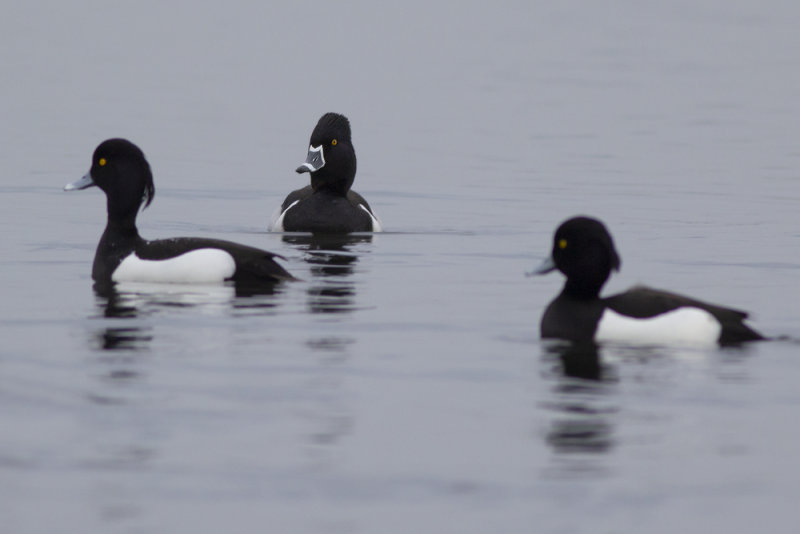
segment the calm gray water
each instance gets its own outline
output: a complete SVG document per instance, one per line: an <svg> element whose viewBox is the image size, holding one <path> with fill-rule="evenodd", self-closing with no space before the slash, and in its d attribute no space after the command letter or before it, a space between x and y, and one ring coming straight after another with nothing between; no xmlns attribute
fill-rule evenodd
<svg viewBox="0 0 800 534"><path fill-rule="evenodd" d="M795 522L800 491L800 342L800 107L800 9L796 2L532 2L486 3L262 2L19 2L4 7L0 23L0 155L0 262L3 274L0 325L0 530L11 533L100 532L484 533L489 532L787 532ZM603 349L598 370L572 365L538 339L538 317L563 282L558 275L528 279L522 274L546 256L555 225L579 212L601 217L615 236L624 264L606 291L644 282L750 310L759 330L784 339L736 350ZM142 146L155 172L157 198L140 217L140 233L149 238L196 234L244 242L283 254L287 268L304 280L262 295L237 296L230 287L127 286L108 299L92 292L91 260L104 224L104 199L98 189L66 194L60 188L83 175L100 140L125 136ZM360 165L355 188L369 199L389 231L377 236L322 242L264 232L269 215L285 194L308 178L294 174L317 118L329 110L350 116Z"/></svg>

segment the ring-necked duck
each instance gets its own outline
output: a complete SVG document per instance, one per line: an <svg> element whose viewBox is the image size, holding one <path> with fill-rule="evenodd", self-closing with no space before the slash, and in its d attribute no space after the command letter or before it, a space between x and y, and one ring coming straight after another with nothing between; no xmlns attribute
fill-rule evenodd
<svg viewBox="0 0 800 534"><path fill-rule="evenodd" d="M140 237L135 222L140 207L147 207L154 198L154 185L151 171L142 151L135 144L123 139L109 139L100 144L94 151L90 171L79 180L65 186L64 190L81 190L96 185L107 195L107 225L98 245L93 263L92 276L96 283L128 281L180 283L207 283L231 280L239 284L253 284L293 279L291 275L273 259L278 255L263 250L223 240L186 237L149 241Z"/></svg>
<svg viewBox="0 0 800 534"><path fill-rule="evenodd" d="M363 196L350 189L356 175L356 158L351 139L350 121L344 116L336 113L326 113L319 120L311 135L306 161L296 169L297 173L310 173L312 184L290 193L273 215L269 225L269 231L289 231L323 233L382 232L382 225Z"/></svg>
<svg viewBox="0 0 800 534"><path fill-rule="evenodd" d="M552 254L533 274L544 274L557 269L567 277L563 290L548 306L541 320L541 334L543 338L558 338L576 341L615 341L642 344L662 344L679 343L702 344L719 343L724 345L766 339L744 323L748 313L707 303L685 296L646 287L635 287L623 293L603 298L598 295L612 270L619 270L621 262L610 234L600 221L586 217L575 217L564 222L556 231L553 242Z"/></svg>

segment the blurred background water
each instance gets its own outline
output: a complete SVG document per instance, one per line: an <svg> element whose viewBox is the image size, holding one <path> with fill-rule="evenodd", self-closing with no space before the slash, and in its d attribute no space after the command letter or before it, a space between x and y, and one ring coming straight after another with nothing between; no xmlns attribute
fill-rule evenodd
<svg viewBox="0 0 800 534"><path fill-rule="evenodd" d="M5 5L0 22L0 117L0 213L3 295L0 306L0 512L4 532L205 532L267 530L271 532L701 532L791 528L800 492L797 462L800 361L798 169L800 165L800 7L791 2L519 2L405 3L81 2L38 1ZM608 284L609 293L642 282L753 311L753 325L780 340L731 350L605 348L599 355L565 353L538 340L540 312L561 287L559 275L527 280L522 274L547 254L555 226L579 212L603 218L615 236L624 267ZM237 295L233 288L129 285L109 296L92 291L91 261L105 221L105 200L97 189L67 195L60 188L84 174L98 142L119 135L141 145L155 173L156 200L138 219L144 238L196 235L239 241L283 254L286 268L304 280L255 295ZM269 214L305 178L294 173L318 117L331 110L350 117L359 167L355 188L372 203L388 232L332 240L265 233Z"/></svg>

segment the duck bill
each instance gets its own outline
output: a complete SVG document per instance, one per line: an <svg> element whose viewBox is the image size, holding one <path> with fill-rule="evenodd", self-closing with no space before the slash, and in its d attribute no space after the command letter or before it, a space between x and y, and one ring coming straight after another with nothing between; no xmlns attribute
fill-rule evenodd
<svg viewBox="0 0 800 534"><path fill-rule="evenodd" d="M91 172L87 172L83 177L76 181L68 184L64 186L64 191L80 190L88 188L96 185L91 176Z"/></svg>
<svg viewBox="0 0 800 534"><path fill-rule="evenodd" d="M324 167L326 162L324 157L323 146L322 144L316 147L310 145L305 162L295 170L298 173L315 172Z"/></svg>
<svg viewBox="0 0 800 534"><path fill-rule="evenodd" d="M556 270L557 267L552 257L548 257L535 269L526 273L526 276L544 275L553 271Z"/></svg>

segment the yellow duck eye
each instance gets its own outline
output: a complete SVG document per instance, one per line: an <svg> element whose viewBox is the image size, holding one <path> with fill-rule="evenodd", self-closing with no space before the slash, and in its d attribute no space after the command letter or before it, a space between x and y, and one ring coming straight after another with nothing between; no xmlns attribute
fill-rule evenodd
<svg viewBox="0 0 800 534"><path fill-rule="evenodd" d="M567 246L567 240L565 239L560 239L557 244L558 248L562 250L566 248Z"/></svg>
<svg viewBox="0 0 800 534"><path fill-rule="evenodd" d="M333 139L331 142L332 147L333 146L336 146L338 143L337 139Z"/></svg>
<svg viewBox="0 0 800 534"><path fill-rule="evenodd" d="M101 167L106 165L107 161L105 158L100 158L98 161L98 165L101 166Z"/></svg>

